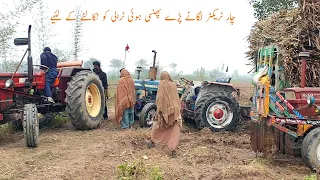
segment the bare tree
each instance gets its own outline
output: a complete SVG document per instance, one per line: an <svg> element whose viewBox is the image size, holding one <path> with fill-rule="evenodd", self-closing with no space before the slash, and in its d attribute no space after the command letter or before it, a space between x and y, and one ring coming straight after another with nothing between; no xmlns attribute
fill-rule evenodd
<svg viewBox="0 0 320 180"><path fill-rule="evenodd" d="M15 66L17 65L12 57L12 51L13 43L9 41L12 39L15 32L15 28L19 25L18 20L19 22L19 17L23 15L27 12L31 10L34 5L34 4L38 2L38 0L19 0L15 1L10 1L15 5L13 9L9 9L8 5L2 3L1 6L4 9L8 12L4 11L0 12L0 57L2 61L1 63L1 67L2 71L13 71Z"/></svg>
<svg viewBox="0 0 320 180"><path fill-rule="evenodd" d="M177 63L172 63L168 65L173 69L173 75L177 75L176 74Z"/></svg>
<svg viewBox="0 0 320 180"><path fill-rule="evenodd" d="M60 48L53 48L52 51L52 53L56 55L58 59L59 62L63 62L68 61L71 57L71 53L67 51L59 49Z"/></svg>
<svg viewBox="0 0 320 180"><path fill-rule="evenodd" d="M34 22L34 29L37 35L37 47L38 52L36 52L36 54L40 54L45 47L52 45L51 40L51 38L55 35L51 29L50 25L51 27L50 17L47 11L46 11L48 8L47 2L42 0L39 0L39 1L36 5L32 14L32 15ZM40 56L37 56L36 61L37 64L41 63L40 62Z"/></svg>
<svg viewBox="0 0 320 180"><path fill-rule="evenodd" d="M81 7L77 5L74 12L75 18L76 19L73 24L73 50L72 48L73 55L75 60L77 60L82 50L83 50L82 43L81 38L82 40L83 23L81 19L83 12Z"/></svg>

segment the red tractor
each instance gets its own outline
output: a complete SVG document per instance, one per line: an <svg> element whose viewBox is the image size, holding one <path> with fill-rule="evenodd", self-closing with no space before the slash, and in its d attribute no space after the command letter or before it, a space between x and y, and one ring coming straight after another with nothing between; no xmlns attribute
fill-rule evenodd
<svg viewBox="0 0 320 180"><path fill-rule="evenodd" d="M28 38L18 38L14 39L14 45L29 45L20 62L19 67L28 51L27 65L28 63L28 72L24 73L18 73L17 70L12 73L0 73L0 124L12 122L18 122L22 124L27 147L37 147L38 143L39 127L39 121L38 114L44 114L67 111L73 125L79 130L85 130L94 129L98 127L103 117L105 102L105 96L102 83L97 75L89 69L82 68L82 61L77 61L59 62L57 68L59 73L52 87L53 98L56 103L48 103L45 96L43 95L46 81L46 71L34 69L35 66L41 66L48 70L48 67L40 65L33 65L31 53L31 24L28 29Z"/></svg>

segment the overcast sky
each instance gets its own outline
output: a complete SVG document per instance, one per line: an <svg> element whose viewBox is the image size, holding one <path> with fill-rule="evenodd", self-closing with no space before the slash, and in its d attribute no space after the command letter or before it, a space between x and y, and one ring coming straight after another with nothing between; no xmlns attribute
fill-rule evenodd
<svg viewBox="0 0 320 180"><path fill-rule="evenodd" d="M246 38L250 31L251 27L256 20L253 16L253 10L247 0L177 0L173 1L165 0L89 0L85 1L81 0L76 1L48 0L48 12L51 17L55 10L59 10L59 16L62 20L50 25L50 27L59 35L52 40L56 43L60 43L60 47L69 50L72 44L72 38L71 34L72 22L64 19L74 10L76 3L81 4L87 11L88 15L92 16L93 13L99 13L97 21L84 21L83 43L85 50L80 58L82 60L86 60L91 57L101 60L104 70L110 70L109 65L110 60L114 58L123 60L127 43L130 48L130 53L127 54L126 67L131 71L135 71L135 61L145 57L151 65L153 56L152 49L157 50L157 57L162 65L167 66L166 70L170 70L168 66L171 63L178 63L177 70L186 73L191 73L198 68L203 67L207 69L212 69L224 63L229 66L229 72L238 69L240 74L245 74L252 68L245 65L247 61L244 54L247 49L247 45ZM22 18L23 26L21 31L26 30L28 24L34 24L31 14L27 14ZM141 14L141 21L136 21L128 22L128 16L132 7L135 16ZM145 16L152 12L153 9L157 10L161 8L158 20L154 14L149 22L145 22ZM195 18L197 13L202 11L202 21L185 21L189 10L191 18ZM210 20L206 23L210 13L219 8L216 12L217 17L223 13L220 21ZM121 18L124 11L124 17L121 21L111 22L111 16L114 16L115 10ZM181 25L176 21L165 21L166 17L178 18L178 13L181 13ZM226 19L231 15L234 19L233 25ZM105 12L110 9L105 20L102 20ZM47 21L51 21L49 17Z"/></svg>

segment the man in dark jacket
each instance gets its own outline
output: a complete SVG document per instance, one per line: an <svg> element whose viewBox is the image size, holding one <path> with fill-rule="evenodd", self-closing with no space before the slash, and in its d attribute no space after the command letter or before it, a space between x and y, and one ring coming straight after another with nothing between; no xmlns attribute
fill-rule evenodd
<svg viewBox="0 0 320 180"><path fill-rule="evenodd" d="M107 77L106 73L102 71L100 66L100 62L96 61L94 61L93 64L94 68L94 72L98 75L101 81L104 88L105 92L106 99L108 99L108 84ZM106 101L104 114L103 116L106 121L108 118L107 102Z"/></svg>
<svg viewBox="0 0 320 180"><path fill-rule="evenodd" d="M47 66L49 69L47 73L46 71L46 80L45 91L45 95L47 98L48 102L54 103L54 101L52 98L52 96L51 87L55 80L58 74L57 67L58 58L52 52L51 54L51 50L49 47L45 47L42 54L40 56L41 61L41 65ZM41 69L46 69L48 68L41 67Z"/></svg>

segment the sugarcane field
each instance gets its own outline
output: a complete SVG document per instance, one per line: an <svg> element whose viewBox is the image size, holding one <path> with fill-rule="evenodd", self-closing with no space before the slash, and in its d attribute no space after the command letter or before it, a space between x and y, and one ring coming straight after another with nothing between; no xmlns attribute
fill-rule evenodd
<svg viewBox="0 0 320 180"><path fill-rule="evenodd" d="M32 180L53 179L168 180L178 179L189 180L251 179L316 180L320 177L320 0L248 0L200 1L190 0L169 2L156 0L150 1L100 1L23 0L7 1L1 0L0 17L0 106L0 179L28 179Z"/></svg>

